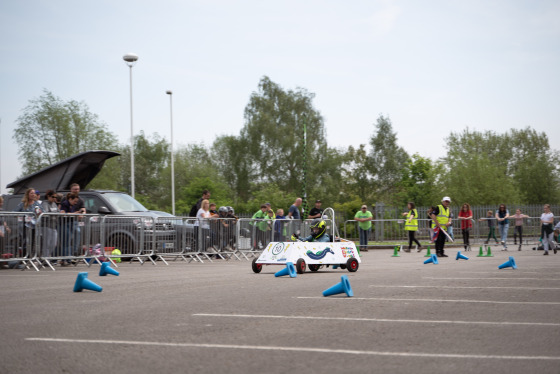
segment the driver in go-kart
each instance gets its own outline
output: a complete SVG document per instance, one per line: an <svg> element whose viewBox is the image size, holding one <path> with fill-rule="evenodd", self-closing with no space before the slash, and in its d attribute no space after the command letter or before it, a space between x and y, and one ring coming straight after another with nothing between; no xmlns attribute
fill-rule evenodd
<svg viewBox="0 0 560 374"><path fill-rule="evenodd" d="M325 221L320 218L317 218L312 221L310 226L312 233L310 236L303 238L299 239L299 241L308 242L331 242L330 236L326 232L326 225ZM298 241L298 235L294 233L291 237L291 241Z"/></svg>

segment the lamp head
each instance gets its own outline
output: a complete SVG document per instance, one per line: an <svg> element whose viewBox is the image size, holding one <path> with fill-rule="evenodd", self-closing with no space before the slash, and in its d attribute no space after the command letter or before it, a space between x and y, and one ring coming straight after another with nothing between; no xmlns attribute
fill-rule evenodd
<svg viewBox="0 0 560 374"><path fill-rule="evenodd" d="M138 59L138 55L137 55L133 53L129 53L123 56L123 60L130 66L134 64Z"/></svg>

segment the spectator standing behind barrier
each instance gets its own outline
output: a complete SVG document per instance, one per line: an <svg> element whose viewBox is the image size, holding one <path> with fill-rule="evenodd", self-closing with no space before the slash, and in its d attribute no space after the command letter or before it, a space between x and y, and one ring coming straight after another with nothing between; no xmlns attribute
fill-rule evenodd
<svg viewBox="0 0 560 374"><path fill-rule="evenodd" d="M505 204L500 204L499 209L496 211L495 216L499 226L501 239L501 243L503 247L502 251L507 251L507 238L509 226L509 212L507 209Z"/></svg>
<svg viewBox="0 0 560 374"><path fill-rule="evenodd" d="M315 201L315 205L310 211L308 217L308 219L322 218L323 214L323 210L321 207L322 203L321 200L317 200Z"/></svg>
<svg viewBox="0 0 560 374"><path fill-rule="evenodd" d="M548 255L549 249L552 249L556 255L557 251L553 238L554 232L553 224L554 216L550 209L550 205L546 203L543 207L543 212L541 216L541 234L543 239L544 255Z"/></svg>
<svg viewBox="0 0 560 374"><path fill-rule="evenodd" d="M64 217L63 221L62 236L63 237L62 244L62 251L61 256L67 257L72 255L72 248L76 246L72 241L77 239L74 233L75 227L78 223L75 216ZM80 214L80 210L78 207L79 198L77 194L71 192L66 195L66 199L62 201L60 212L73 215ZM71 263L71 260L61 261L61 266Z"/></svg>
<svg viewBox="0 0 560 374"><path fill-rule="evenodd" d="M203 200L209 200L211 195L210 191L205 189L202 193L202 197L193 205L190 212L189 213L189 217L197 217L198 211L200 210L202 203Z"/></svg>
<svg viewBox="0 0 560 374"><path fill-rule="evenodd" d="M440 231L445 230L446 232L448 227L451 223L450 212L449 208L451 201L449 197L444 197L441 204L435 207L435 208L432 212L431 217L434 222L436 226L435 230L435 241L436 255L439 257L449 257L444 253L444 249L446 238L446 234Z"/></svg>
<svg viewBox="0 0 560 374"><path fill-rule="evenodd" d="M272 203L266 202L268 203L263 204L267 206L267 213L269 210L273 212L272 215L273 216L272 219L275 219L276 215L272 209L271 204Z"/></svg>
<svg viewBox="0 0 560 374"><path fill-rule="evenodd" d="M36 200L36 196L34 188L28 188L25 193L21 201L16 208L16 211L20 212L24 212L33 213L33 216L24 216L25 223L21 225L21 230L23 237L24 249L26 250L26 254L22 254L23 256L27 255L31 255L31 251L34 245L35 235L34 235L36 223L36 217L43 212L40 205ZM28 242L29 235L26 231L31 230L30 238L30 242Z"/></svg>
<svg viewBox="0 0 560 374"><path fill-rule="evenodd" d="M7 222L3 219L1 220L0 221L0 253L4 253L6 243L6 239L11 232L11 228L8 226ZM3 205L4 201L3 197L0 196L0 211L3 211Z"/></svg>
<svg viewBox="0 0 560 374"><path fill-rule="evenodd" d="M493 218L493 213L490 209L487 213L487 217L485 218L480 218L478 221L480 222L484 220L486 220L488 225L489 231L487 239L484 243L484 244L488 244L491 237L495 240L496 244L498 244L498 240L495 235L495 230L496 222L494 216Z"/></svg>
<svg viewBox="0 0 560 374"><path fill-rule="evenodd" d="M300 209L301 203L302 205L302 200L301 198L297 198L294 203L290 206L287 217L286 218L295 220L292 224L292 228L294 232L298 235L301 233L301 225L302 213Z"/></svg>
<svg viewBox="0 0 560 374"><path fill-rule="evenodd" d="M42 205L42 201L40 195L40 191L36 190L35 190L35 201L40 205Z"/></svg>
<svg viewBox="0 0 560 374"><path fill-rule="evenodd" d="M209 210L210 205L208 200L203 199L201 203L200 208L196 214L196 220L194 224L199 230L199 241L200 245L205 247L198 247L203 249L201 251L205 251L207 247L210 243L207 242L207 238L209 238L210 234L210 224L209 220L211 216Z"/></svg>
<svg viewBox="0 0 560 374"><path fill-rule="evenodd" d="M256 227L255 234L256 234L254 246L255 249L259 248L264 248L266 240L266 236L268 228L268 224L265 220L269 218L267 213L268 209L267 205L262 204L260 208L252 217L253 221L252 224Z"/></svg>
<svg viewBox="0 0 560 374"><path fill-rule="evenodd" d="M298 220L301 220L301 212L299 207L300 207L302 203L302 199L301 198L297 198L294 203L290 206L287 218Z"/></svg>
<svg viewBox="0 0 560 374"><path fill-rule="evenodd" d="M470 231L472 227L472 222L473 214L469 204L465 202L462 206L458 216L461 223L461 228L464 244L464 248L467 252L471 250L469 238L470 234Z"/></svg>
<svg viewBox="0 0 560 374"><path fill-rule="evenodd" d="M408 239L409 237L408 246L408 250L405 251L410 253L411 249L412 243L415 242L417 246L417 252L421 252L421 245L419 241L415 238L415 234L418 230L418 213L415 207L414 202L408 202L407 207L408 211L401 214L406 217L404 230L408 232Z"/></svg>
<svg viewBox="0 0 560 374"><path fill-rule="evenodd" d="M518 249L520 252L522 247L523 233L523 219L525 218L529 218L529 216L527 215L522 214L521 210L520 209L516 209L516 214L510 217L515 219L514 238L514 245L517 245L517 237L519 234L519 245Z"/></svg>
<svg viewBox="0 0 560 374"><path fill-rule="evenodd" d="M235 248L236 240L236 227L238 219L239 219L235 214L234 208L230 206L227 206L226 208L228 212L226 218L227 216L230 231L233 235L231 236L229 240L228 245L230 248Z"/></svg>
<svg viewBox="0 0 560 374"><path fill-rule="evenodd" d="M58 234L57 229L57 216L45 216L41 219L45 221L42 223L43 233L43 239L42 252L41 256L48 257L52 256L57 245ZM44 213L59 213L60 210L56 201L56 195L55 191L51 189L46 191L45 195L45 199L42 203L42 209Z"/></svg>
<svg viewBox="0 0 560 374"><path fill-rule="evenodd" d="M373 216L371 212L367 210L367 205L363 204L361 210L356 213L354 219L359 222L359 231L360 249L367 249L369 238L369 234L371 230Z"/></svg>
<svg viewBox="0 0 560 374"><path fill-rule="evenodd" d="M276 212L276 219L274 223L274 241L277 242L283 242L286 235L287 234L286 229L287 224L285 220L286 218L284 215L284 210L280 208Z"/></svg>
<svg viewBox="0 0 560 374"><path fill-rule="evenodd" d="M80 250L81 236L81 229L79 223L80 217L76 220L74 220L73 231L72 236L73 234L73 248L72 248L74 256L78 256L82 254ZM70 192L78 196L78 199L75 210L82 214L86 213L84 202L79 196L80 191L80 187L78 183L74 183L70 185Z"/></svg>

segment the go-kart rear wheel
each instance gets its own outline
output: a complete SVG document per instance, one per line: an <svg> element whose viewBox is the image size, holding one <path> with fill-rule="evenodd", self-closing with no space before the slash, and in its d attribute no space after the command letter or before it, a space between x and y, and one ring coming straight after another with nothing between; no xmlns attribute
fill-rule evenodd
<svg viewBox="0 0 560 374"><path fill-rule="evenodd" d="M260 264L256 263L256 262L258 259L259 258L254 258L252 262L252 270L256 273L260 273L262 270L262 266L264 265Z"/></svg>
<svg viewBox="0 0 560 374"><path fill-rule="evenodd" d="M346 266L349 272L355 272L358 270L359 266L359 264L356 258L351 258L349 259L348 260Z"/></svg>
<svg viewBox="0 0 560 374"><path fill-rule="evenodd" d="M317 264L309 264L308 266L309 270L313 272L317 272L320 269L321 265Z"/></svg>
<svg viewBox="0 0 560 374"><path fill-rule="evenodd" d="M306 267L306 263L304 259L303 258L299 258L301 259L298 259L296 265L296 269L298 274L303 274L305 271Z"/></svg>

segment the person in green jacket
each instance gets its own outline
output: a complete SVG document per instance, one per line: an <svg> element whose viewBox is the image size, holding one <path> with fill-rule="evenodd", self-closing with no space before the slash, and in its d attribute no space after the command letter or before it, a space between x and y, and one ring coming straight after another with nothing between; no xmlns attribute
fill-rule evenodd
<svg viewBox="0 0 560 374"><path fill-rule="evenodd" d="M256 234L256 239L254 245L255 248L264 248L268 243L271 235L266 234L271 230L273 220L272 216L274 215L273 211L269 209L266 204L262 204L259 211L256 212L252 217L253 221L250 223L257 227Z"/></svg>
<svg viewBox="0 0 560 374"><path fill-rule="evenodd" d="M372 222L373 217L372 213L367 209L367 205L363 204L361 210L356 213L354 219L359 222L359 233L360 243L359 248L366 248L368 244L368 240L369 234L371 230L372 225L371 220Z"/></svg>

